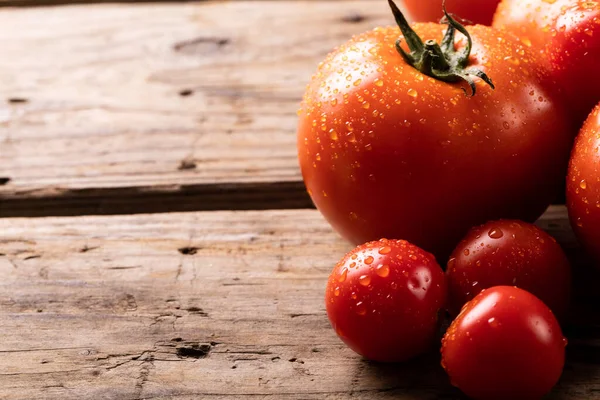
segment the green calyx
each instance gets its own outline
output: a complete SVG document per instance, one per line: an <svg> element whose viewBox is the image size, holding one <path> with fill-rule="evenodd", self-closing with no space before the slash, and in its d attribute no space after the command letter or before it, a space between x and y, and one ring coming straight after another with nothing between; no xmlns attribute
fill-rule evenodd
<svg viewBox="0 0 600 400"><path fill-rule="evenodd" d="M396 21L410 50L408 54L401 46L401 38L396 41L396 49L408 64L424 74L441 81L452 83L466 81L471 90L470 94L463 88L467 96L474 96L476 92L476 87L473 77L479 77L493 89L495 87L490 77L482 70L468 67L472 44L472 39L466 28L457 21L443 7L445 18L441 21L448 26L442 41L441 45L433 40L428 40L424 42L410 26L406 19L393 0L388 0ZM461 51L457 51L454 44L456 31L461 33L467 38L467 44Z"/></svg>

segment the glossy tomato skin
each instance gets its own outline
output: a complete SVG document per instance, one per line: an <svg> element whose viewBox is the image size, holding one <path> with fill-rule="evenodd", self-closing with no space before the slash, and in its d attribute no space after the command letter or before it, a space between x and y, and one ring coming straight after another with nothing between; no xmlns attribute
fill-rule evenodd
<svg viewBox="0 0 600 400"><path fill-rule="evenodd" d="M298 155L304 181L314 203L334 228L354 244L385 237L405 239L445 260L470 227L492 220L506 218L533 221L539 217L554 198L564 178L573 136L562 108L542 83L546 78L535 57L526 51L525 46L510 36L505 37L488 27L469 27L473 39L472 66L481 68L495 81L495 91L479 80L475 97L466 97L461 84L450 84L425 76L406 64L393 46L400 34L398 28L382 28L357 36L328 56L309 85L299 112ZM416 24L414 28L423 39L441 40L444 27L434 24Z"/></svg>
<svg viewBox="0 0 600 400"><path fill-rule="evenodd" d="M600 67L600 2L581 0L503 0L499 6L492 25L496 28L505 29L519 36L523 42L542 53L542 60L548 60L547 66L556 80L563 90L576 122L580 124L593 108L598 100L597 94L600 90L600 80L590 78Z"/></svg>
<svg viewBox="0 0 600 400"><path fill-rule="evenodd" d="M498 4L501 0L446 0L445 4L447 11L462 19L467 20L474 24L490 25ZM438 22L443 18L442 0L404 0L403 4L412 20L416 22Z"/></svg>
<svg viewBox="0 0 600 400"><path fill-rule="evenodd" d="M483 289L504 285L517 286L532 293L552 309L557 317L562 318L566 313L569 305L571 286L571 270L569 262L561 247L554 238L533 224L512 220L502 220L490 222L472 229L457 247L451 256L446 270L449 290L449 304L452 312L457 313L465 303L472 299Z"/></svg>
<svg viewBox="0 0 600 400"><path fill-rule="evenodd" d="M569 166L567 181L567 205L571 224L578 238L585 248L596 260L600 266L600 128L600 105L598 105L589 116L576 139Z"/></svg>
<svg viewBox="0 0 600 400"><path fill-rule="evenodd" d="M437 320L438 311L444 307L446 296L446 284L443 272L432 255L405 241L384 239L359 246L348 254L335 266L328 280L326 291L326 309L331 324L340 338L354 351L371 360L385 362L403 362L428 350L434 341L438 325Z"/></svg>
<svg viewBox="0 0 600 400"><path fill-rule="evenodd" d="M450 377L452 383L474 400L536 400L547 394L558 381L564 365L566 340L563 336L559 324L551 311L543 302L525 290L507 286L499 286L484 290L464 307L461 313L452 323L442 341L442 365Z"/></svg>

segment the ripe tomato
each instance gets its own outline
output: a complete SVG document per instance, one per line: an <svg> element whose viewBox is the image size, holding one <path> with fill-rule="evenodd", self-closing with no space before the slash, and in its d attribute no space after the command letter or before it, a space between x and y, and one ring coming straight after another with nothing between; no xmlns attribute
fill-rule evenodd
<svg viewBox="0 0 600 400"><path fill-rule="evenodd" d="M457 54L452 40L444 41L444 51L430 40L423 44L396 13L409 42L424 58L418 62L408 61L412 56L400 54L394 46L401 33L396 27L380 28L357 36L328 56L309 85L299 112L298 151L302 175L313 202L335 229L355 244L386 237L405 239L445 260L470 227L495 219L506 218L534 221L547 208L564 180L573 133L569 129L563 109L545 88L543 73L536 58L517 39L483 26L471 26L472 50L467 58L469 39L456 40ZM467 96L461 89L465 84L442 81L451 70L461 74L486 72L496 85L495 91L478 78L475 96ZM436 24L415 24L414 29L423 39L440 41L444 27ZM430 71L445 57L468 64L465 70L456 65L451 69ZM419 64L426 74L409 64ZM449 53L443 57L434 55L440 51Z"/></svg>
<svg viewBox="0 0 600 400"><path fill-rule="evenodd" d="M600 70L600 2L581 0L503 0L500 4L493 23L494 27L508 30L519 36L524 43L538 49L543 53L542 58L548 61L548 66L556 80L563 90L577 122L581 123L597 102L600 89L600 80L589 78L590 72Z"/></svg>
<svg viewBox="0 0 600 400"><path fill-rule="evenodd" d="M569 166L567 181L567 205L571 223L578 238L587 250L600 263L600 136L600 105L598 105L589 116L576 139Z"/></svg>
<svg viewBox="0 0 600 400"><path fill-rule="evenodd" d="M454 251L448 263L447 273L449 289L450 308L454 312L458 312L463 305L477 295L481 290L495 286L504 285L517 286L532 293L548 305L559 318L565 315L569 304L571 281L571 272L569 262L561 247L554 238L536 226L522 221L502 220L488 223L472 229Z"/></svg>
<svg viewBox="0 0 600 400"><path fill-rule="evenodd" d="M442 365L450 377L452 383L473 399L498 400L537 400L550 391L559 379L564 365L566 340L556 319L550 310L544 303L528 292L514 287L498 286L483 291L467 304L451 325L442 341Z"/></svg>
<svg viewBox="0 0 600 400"><path fill-rule="evenodd" d="M477 24L490 25L498 4L501 0L445 0L445 6L448 11L463 19L467 20L473 24ZM403 2L409 16L416 22L439 22L443 16L442 7L442 0L404 0Z"/></svg>
<svg viewBox="0 0 600 400"><path fill-rule="evenodd" d="M446 295L446 284L443 272L432 255L405 241L383 239L359 246L344 257L334 268L329 278L326 290L326 306L329 319L337 334L351 349L369 359L378 361L395 362L405 361L427 350L433 342L437 328L437 313L444 306Z"/></svg>

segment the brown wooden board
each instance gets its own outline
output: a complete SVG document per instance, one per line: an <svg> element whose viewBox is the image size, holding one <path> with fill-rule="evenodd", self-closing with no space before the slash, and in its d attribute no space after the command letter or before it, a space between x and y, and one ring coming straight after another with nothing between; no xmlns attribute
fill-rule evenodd
<svg viewBox="0 0 600 400"><path fill-rule="evenodd" d="M281 399L461 399L459 392L450 386L435 352L403 365L382 365L366 362L343 345L330 327L324 310L324 286L332 266L350 246L338 238L315 210L288 211L212 212L123 216L0 220L0 275L0 398L13 399L47 398L52 399L198 399L254 398ZM600 347L596 334L600 327L598 318L588 315L586 329L574 330L570 339L569 360L562 379L550 399L597 399L600 392ZM540 222L571 248L574 242L566 224L564 209L555 209Z"/></svg>
<svg viewBox="0 0 600 400"><path fill-rule="evenodd" d="M355 34L381 24L393 23L386 1L288 1L249 1L182 3L122 4L0 9L0 211L0 216L99 214L236 208L236 204L252 203L251 208L310 207L310 201L304 193L296 157L296 114L305 85L319 63L329 51Z"/></svg>

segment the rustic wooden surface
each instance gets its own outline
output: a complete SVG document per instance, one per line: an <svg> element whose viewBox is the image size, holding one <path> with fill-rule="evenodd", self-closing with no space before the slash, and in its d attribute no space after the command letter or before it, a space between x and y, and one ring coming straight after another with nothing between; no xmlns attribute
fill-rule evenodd
<svg viewBox="0 0 600 400"><path fill-rule="evenodd" d="M358 1L283 1L260 2L250 1L184 3L121 4L0 9L0 85L3 96L0 107L0 216L56 215L103 214L245 207L254 208L298 208L311 206L302 186L296 159L295 140L296 114L304 87L319 62L329 51L355 33L392 21L386 2Z"/></svg>
<svg viewBox="0 0 600 400"><path fill-rule="evenodd" d="M0 270L3 278L0 287L0 398L15 399L48 398L64 399L237 398L241 397L302 399L357 398L440 399L462 398L448 383L435 352L407 365L379 365L365 362L339 341L327 321L323 303L324 284L334 262L348 249L314 210L279 211L215 212L122 216L0 220L1 244ZM588 356L600 352L598 340L587 337L589 330L571 338L572 359L551 399L592 399L600 393L600 367ZM565 215L558 212L541 224L551 225L569 241L569 235L562 230Z"/></svg>
<svg viewBox="0 0 600 400"><path fill-rule="evenodd" d="M218 1L65 5L50 7L16 7L12 6L75 3L105 3L101 0L0 0L0 218L0 252L0 399L344 399L348 398L417 400L463 399L442 371L436 350L406 365L380 365L364 361L341 343L329 326L324 309L323 292L328 272L350 246L337 237L314 209L304 191L295 156L295 112L306 81L327 52L354 33L392 22L385 1ZM586 272L587 260L575 243L563 207L554 207L538 222L563 243L578 268L577 312L566 330L570 340L567 369L550 399L600 399L600 317L597 290Z"/></svg>

